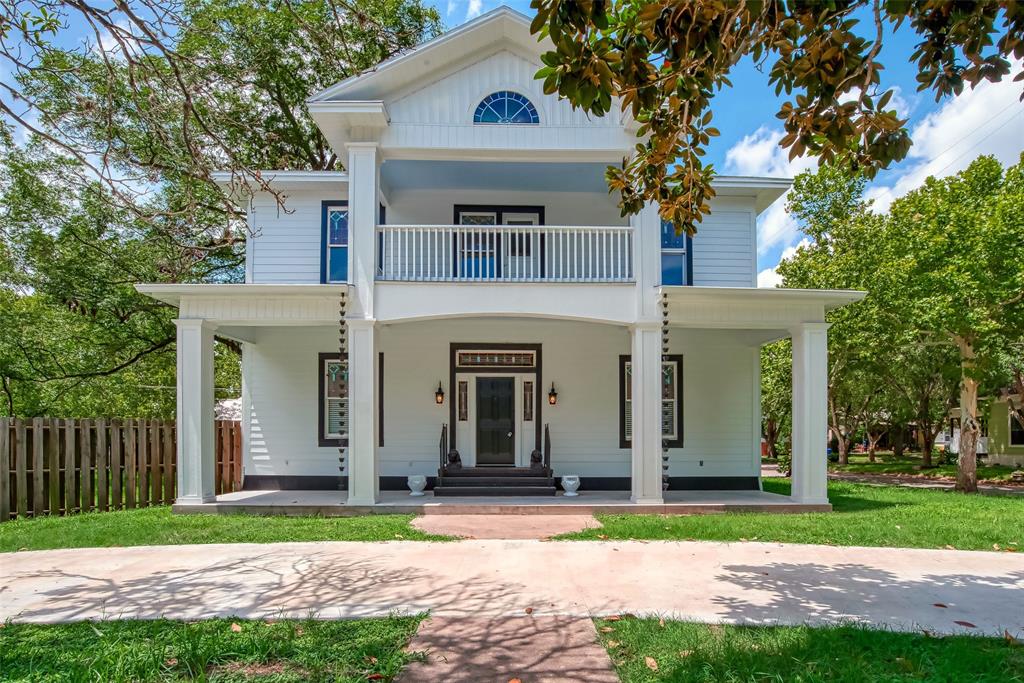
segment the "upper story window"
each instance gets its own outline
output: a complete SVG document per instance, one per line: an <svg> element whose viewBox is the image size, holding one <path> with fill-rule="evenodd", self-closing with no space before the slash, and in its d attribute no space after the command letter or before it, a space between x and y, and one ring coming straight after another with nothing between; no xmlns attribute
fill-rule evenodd
<svg viewBox="0 0 1024 683"><path fill-rule="evenodd" d="M539 124L539 118L536 108L527 98L518 93L510 91L498 91L484 98L477 107L474 116L474 124Z"/></svg>
<svg viewBox="0 0 1024 683"><path fill-rule="evenodd" d="M677 234L673 222L662 220L661 225L661 282L662 286L683 285L690 284L690 274L692 270L690 263L690 254L692 242L691 238L684 233Z"/></svg>
<svg viewBox="0 0 1024 683"><path fill-rule="evenodd" d="M324 203L322 219L323 223L322 281L327 282L347 282L348 277L348 251L349 241L348 218L348 206L344 203Z"/></svg>

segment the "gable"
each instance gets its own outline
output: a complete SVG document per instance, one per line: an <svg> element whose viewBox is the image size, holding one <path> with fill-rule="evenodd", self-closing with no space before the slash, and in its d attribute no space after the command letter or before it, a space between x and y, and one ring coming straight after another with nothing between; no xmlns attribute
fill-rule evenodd
<svg viewBox="0 0 1024 683"><path fill-rule="evenodd" d="M475 110L483 99L495 92L507 90L522 94L537 108L541 127L585 126L590 127L622 127L614 111L605 117L591 119L581 110L573 110L570 104L554 95L544 95L541 82L533 77L542 64L507 49L502 49L492 54L418 86L411 92L403 93L391 101L385 99L392 125L413 124L432 124L461 125L472 124Z"/></svg>

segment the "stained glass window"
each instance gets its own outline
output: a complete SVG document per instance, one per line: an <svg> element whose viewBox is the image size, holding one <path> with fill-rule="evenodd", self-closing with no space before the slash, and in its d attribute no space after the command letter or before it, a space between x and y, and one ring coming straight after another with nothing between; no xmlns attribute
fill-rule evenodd
<svg viewBox="0 0 1024 683"><path fill-rule="evenodd" d="M527 98L518 93L510 91L500 91L492 94L483 99L476 109L474 119L474 124L539 124L539 118L536 108Z"/></svg>
<svg viewBox="0 0 1024 683"><path fill-rule="evenodd" d="M348 269L348 208L332 207L327 210L327 235L326 256L328 261L326 271L328 282L346 282Z"/></svg>
<svg viewBox="0 0 1024 683"><path fill-rule="evenodd" d="M346 361L330 360L324 360L324 380L323 384L325 392L324 403L325 418L324 423L324 438L346 438L348 434L348 370Z"/></svg>
<svg viewBox="0 0 1024 683"><path fill-rule="evenodd" d="M679 362L675 360L663 360L662 365L661 391L662 397L661 416L662 434L663 438L672 441L680 440L679 427L679 418L680 406L678 401L679 393L679 388L677 384L677 376L679 369ZM623 373L623 393L622 402L623 418L622 422L623 432L623 441L631 442L632 432L632 367L631 362L627 360L624 364Z"/></svg>

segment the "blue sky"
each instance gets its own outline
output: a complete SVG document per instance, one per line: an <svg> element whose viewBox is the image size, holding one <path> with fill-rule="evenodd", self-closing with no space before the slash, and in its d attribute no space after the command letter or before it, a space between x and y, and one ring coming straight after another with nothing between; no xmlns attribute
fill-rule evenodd
<svg viewBox="0 0 1024 683"><path fill-rule="evenodd" d="M980 154L993 154L1005 164L1014 163L1024 149L1024 103L1018 101L1024 85L1007 80L998 84L983 84L976 89L937 103L931 94L916 92L916 67L910 60L916 37L906 26L886 36L880 58L886 69L882 73L882 86L898 88L891 105L908 118L914 144L907 158L880 174L867 192L881 210L895 198L919 185L929 175L942 176L960 171ZM720 173L790 177L817 164L815 159L798 159L790 164L777 144L783 130L774 115L785 98L776 97L764 74L757 71L750 59L740 63L731 76L733 87L715 96L715 125L723 134L712 141L708 159ZM778 281L773 269L788 250L793 250L803 237L797 225L785 214L782 199L759 217L759 285L770 286ZM502 4L532 16L528 1L495 2L490 0L444 0L434 3L449 29Z"/></svg>

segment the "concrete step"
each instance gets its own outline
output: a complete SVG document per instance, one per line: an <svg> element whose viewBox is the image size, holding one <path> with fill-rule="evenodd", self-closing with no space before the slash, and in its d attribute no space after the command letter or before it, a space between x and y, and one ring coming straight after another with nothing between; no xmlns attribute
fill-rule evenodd
<svg viewBox="0 0 1024 683"><path fill-rule="evenodd" d="M543 477L550 476L550 472L528 468L496 467L464 467L455 469L446 468L438 472L440 477L446 477L457 478L470 477L523 477L534 478L539 476Z"/></svg>
<svg viewBox="0 0 1024 683"><path fill-rule="evenodd" d="M539 476L530 477L522 476L518 477L494 476L486 477L482 476L472 477L468 476L454 477L446 475L439 479L437 486L465 487L478 486L512 486L516 487L531 486L555 486L554 478Z"/></svg>
<svg viewBox="0 0 1024 683"><path fill-rule="evenodd" d="M555 486L460 486L456 487L448 486L435 486L433 493L434 497L441 496L554 496L556 492Z"/></svg>

